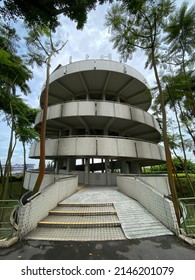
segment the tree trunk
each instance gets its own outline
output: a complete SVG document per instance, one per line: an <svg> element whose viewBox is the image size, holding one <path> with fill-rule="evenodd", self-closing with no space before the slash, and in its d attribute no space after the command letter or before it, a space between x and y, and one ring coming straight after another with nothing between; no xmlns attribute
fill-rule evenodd
<svg viewBox="0 0 195 280"><path fill-rule="evenodd" d="M8 151L7 158L6 162L3 176L2 181L2 188L1 199L4 200L8 198L9 180L9 178L11 170L11 160L13 153L14 150L16 145L16 139L15 137L15 142L13 146L14 128L14 118L13 111L11 103L10 102L11 118L12 118L11 133L9 145Z"/></svg>
<svg viewBox="0 0 195 280"><path fill-rule="evenodd" d="M43 111L41 127L40 136L40 157L39 172L38 177L33 190L33 193L37 193L38 192L40 188L44 177L45 171L45 143L46 125L47 116L48 98L49 85L50 73L50 64L51 58L53 53L51 53L48 58L47 62L46 77L46 85L43 94Z"/></svg>
<svg viewBox="0 0 195 280"><path fill-rule="evenodd" d="M27 168L26 159L26 149L25 142L22 142L23 148L23 165L24 163L23 172L23 180L24 182L25 173Z"/></svg>
<svg viewBox="0 0 195 280"><path fill-rule="evenodd" d="M179 132L180 137L181 141L181 145L183 153L184 158L184 162L182 161L180 157L176 155L176 152L175 154L178 159L180 162L184 170L185 175L191 189L193 196L195 196L195 193L193 185L187 170L187 159L185 149L185 147L182 134L181 129L181 128L177 112L175 105L176 104L173 104L176 118Z"/></svg>
<svg viewBox="0 0 195 280"><path fill-rule="evenodd" d="M173 164L169 147L169 143L167 133L167 120L165 106L163 91L161 85L160 81L156 64L154 48L152 50L152 63L154 70L156 80L159 91L160 96L161 108L162 112L162 116L163 128L162 127L164 145L165 149L165 153L167 166L168 179L170 187L172 198L173 203L177 219L178 225L180 225L180 220L179 207L177 197L176 189L172 171L173 171Z"/></svg>
<svg viewBox="0 0 195 280"><path fill-rule="evenodd" d="M195 136L193 130L191 130L191 129L186 122L183 122L183 123L185 126L188 132L191 137L194 144L194 148L195 146ZM185 116L182 109L180 102L178 102L178 106L179 106L182 118L183 119L185 119Z"/></svg>

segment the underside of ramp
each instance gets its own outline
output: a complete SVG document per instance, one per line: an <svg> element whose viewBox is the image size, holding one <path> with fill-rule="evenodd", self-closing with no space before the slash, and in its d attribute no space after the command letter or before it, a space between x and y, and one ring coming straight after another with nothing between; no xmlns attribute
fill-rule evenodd
<svg viewBox="0 0 195 280"><path fill-rule="evenodd" d="M90 241L117 240L143 238L164 235L172 235L173 233L168 229L157 219L135 200L118 191L117 187L100 186L102 187L89 186L82 189L70 197L60 202L55 209L51 210L49 214L46 218L39 222L38 227L27 235L25 239L36 240L77 241Z"/></svg>

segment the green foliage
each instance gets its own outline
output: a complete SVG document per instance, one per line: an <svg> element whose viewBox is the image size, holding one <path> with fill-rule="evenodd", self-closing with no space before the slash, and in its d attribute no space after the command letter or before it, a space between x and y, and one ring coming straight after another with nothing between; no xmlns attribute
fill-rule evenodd
<svg viewBox="0 0 195 280"><path fill-rule="evenodd" d="M163 165L158 165L150 167L144 167L143 170L144 173L157 173L155 174L162 173L167 173L167 165L165 164L161 164ZM179 176L182 176L183 173L184 178L185 176L182 164L181 163L178 158L173 158L172 160L178 174L180 173L181 175ZM192 174L195 174L195 163L191 160L187 160L187 171ZM182 159L183 161L185 160L183 159Z"/></svg>
<svg viewBox="0 0 195 280"><path fill-rule="evenodd" d="M179 9L177 9L175 13L170 16L169 23L165 28L166 34L165 42L170 46L169 51L167 57L172 60L174 58L176 65L180 65L185 63L185 67L191 63L193 64L194 60L195 51L195 5L188 9L188 3L184 2Z"/></svg>
<svg viewBox="0 0 195 280"><path fill-rule="evenodd" d="M23 187L23 176L13 176L9 179L8 190L7 199L20 199L21 197L26 191ZM0 188L2 187L2 183L0 181Z"/></svg>
<svg viewBox="0 0 195 280"><path fill-rule="evenodd" d="M11 29L8 25L0 25L0 82L0 87L1 101L4 95L4 106L9 94L10 96L11 89L16 88L14 87L19 87L21 91L26 95L30 90L26 82L32 78L32 73L26 66L22 60L20 56L16 55L16 48L14 47L19 39L16 33L15 29Z"/></svg>
<svg viewBox="0 0 195 280"><path fill-rule="evenodd" d="M157 63L159 54L158 55L159 48L162 38L162 31L169 15L174 9L173 1L166 0L156 1L149 0L147 1L139 0L141 1L122 1L122 3L116 3L112 5L106 16L106 25L112 28L112 38L111 40L114 44L114 48L117 48L120 54L121 54L125 61L130 58L132 53L138 48L144 51L148 58L146 63L146 67L152 67L151 61L152 63L151 49L155 50L155 55Z"/></svg>
<svg viewBox="0 0 195 280"><path fill-rule="evenodd" d="M190 187L189 186L188 182L185 176L182 174L183 175L179 176L179 180L181 182L178 182L178 180L175 179L177 194L178 194L178 198L187 197L192 197L193 195ZM191 175L190 173L190 177L193 185L195 186L195 179L194 175Z"/></svg>
<svg viewBox="0 0 195 280"><path fill-rule="evenodd" d="M16 33L15 29L12 29L8 26L4 25L0 25L0 45L1 43L0 55L1 58L0 63L0 111L3 111L5 115L5 119L10 127L11 128L10 137L4 171L1 168L1 177L2 183L0 189L0 197L5 200L9 194L9 179L11 167L11 160L14 150L16 144L16 140L19 139L23 144L25 150L25 143L28 142L37 137L37 135L34 130L33 127L34 120L37 113L37 110L30 108L17 94L18 87L24 94L31 92L27 83L32 77L32 73L26 66L24 62L21 57L17 55L17 43L19 39Z"/></svg>
<svg viewBox="0 0 195 280"><path fill-rule="evenodd" d="M38 24L43 26L47 26L52 29L56 28L59 24L59 15L62 14L66 16L77 23L77 28L82 29L87 19L87 14L91 9L95 9L97 3L102 4L105 2L113 2L110 0L63 0L65 1L59 0L4 0L4 7L1 7L0 10L4 18L12 18L17 19L18 17L22 18L31 26Z"/></svg>
<svg viewBox="0 0 195 280"><path fill-rule="evenodd" d="M22 185L23 179L23 175L11 175L9 178L9 182L20 182ZM1 181L2 178L0 176L0 183L2 183L2 179Z"/></svg>

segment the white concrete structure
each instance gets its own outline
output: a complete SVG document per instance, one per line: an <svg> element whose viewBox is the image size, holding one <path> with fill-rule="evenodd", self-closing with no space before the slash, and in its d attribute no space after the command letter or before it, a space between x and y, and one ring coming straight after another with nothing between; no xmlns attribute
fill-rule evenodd
<svg viewBox="0 0 195 280"><path fill-rule="evenodd" d="M29 232L36 228L38 222L45 217L46 217L51 209L57 206L58 202L70 196L76 192L78 185L78 176L68 176L65 178L59 178L53 182L48 185L44 190L35 194L34 197L30 197L29 201L24 206L21 202L17 213L18 217L18 235L20 239Z"/></svg>
<svg viewBox="0 0 195 280"><path fill-rule="evenodd" d="M159 164L165 162L164 148L157 143L160 141L160 128L158 123L153 116L146 112L151 104L151 95L146 81L140 73L128 65L110 60L98 59L81 61L58 67L50 76L46 138L46 158L54 161L54 173L72 174L79 174L79 183L94 185L116 185L116 172L128 174L140 174L142 166ZM30 158L34 158L38 159L40 156L40 150L39 143L35 142L31 147L30 154ZM37 116L35 122L35 127L39 131L42 119L42 111ZM43 86L40 102L41 108L43 104ZM28 182L26 182L24 187L29 188Z"/></svg>
<svg viewBox="0 0 195 280"><path fill-rule="evenodd" d="M99 59L101 60L85 60L58 67L50 76L48 103L46 137L46 159L53 160L53 169L45 173L40 192L26 204L19 207L19 235L22 237L37 226L38 222L47 216L54 207L62 200L68 201L67 197L79 204L88 199L90 203L96 201L113 202L120 201L115 206L127 238L137 238L171 233L165 227L177 234L179 232L169 186L167 176L148 176L141 173L141 166L160 164L165 162L164 148L158 144L161 137L161 131L158 123L153 116L147 112L151 104L151 96L147 83L142 75L130 66L109 60ZM51 232L58 234L59 240L79 240L81 228L73 232L76 239L72 239L72 229L62 236L56 227L45 230L50 239ZM38 174L35 170L26 172L24 187L29 190L33 189ZM30 158L40 159L40 146L38 142L33 142L30 151ZM37 116L35 122L36 130L40 130L42 119L42 111ZM77 189L78 183L90 186L83 189L72 196ZM92 240L91 233L86 236L86 232L82 227L82 234L86 240ZM42 108L44 87L43 86L40 102ZM105 196L110 184L110 197ZM95 190L95 186L99 188L97 192L90 195L90 192ZM44 234L35 238L47 239ZM66 224L67 217L63 218L62 224ZM97 229L92 229L93 234L97 235ZM118 188L117 192L113 192L115 184ZM121 201L121 196L125 197L125 204ZM52 217L53 221L59 217ZM111 238L109 233L106 238ZM127 199L126 195L133 199ZM152 215L158 219L152 219ZM69 176L73 174L79 176ZM81 221L79 216L77 221Z"/></svg>

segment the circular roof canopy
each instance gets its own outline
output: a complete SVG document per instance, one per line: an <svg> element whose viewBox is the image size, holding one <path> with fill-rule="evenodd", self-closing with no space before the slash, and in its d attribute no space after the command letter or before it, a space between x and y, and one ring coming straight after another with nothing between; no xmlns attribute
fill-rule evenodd
<svg viewBox="0 0 195 280"><path fill-rule="evenodd" d="M64 66L59 66L50 76L50 81L48 101L48 105L53 105L71 100L84 99L103 99L103 95L106 100L111 100L115 101L119 99L125 103L133 105L147 111L151 104L151 94L148 88L148 85L144 77L136 70L128 65L110 60L95 59L93 60L87 60L75 62ZM43 95L41 95L40 104L42 108L43 102ZM44 88L43 86L42 93Z"/></svg>

